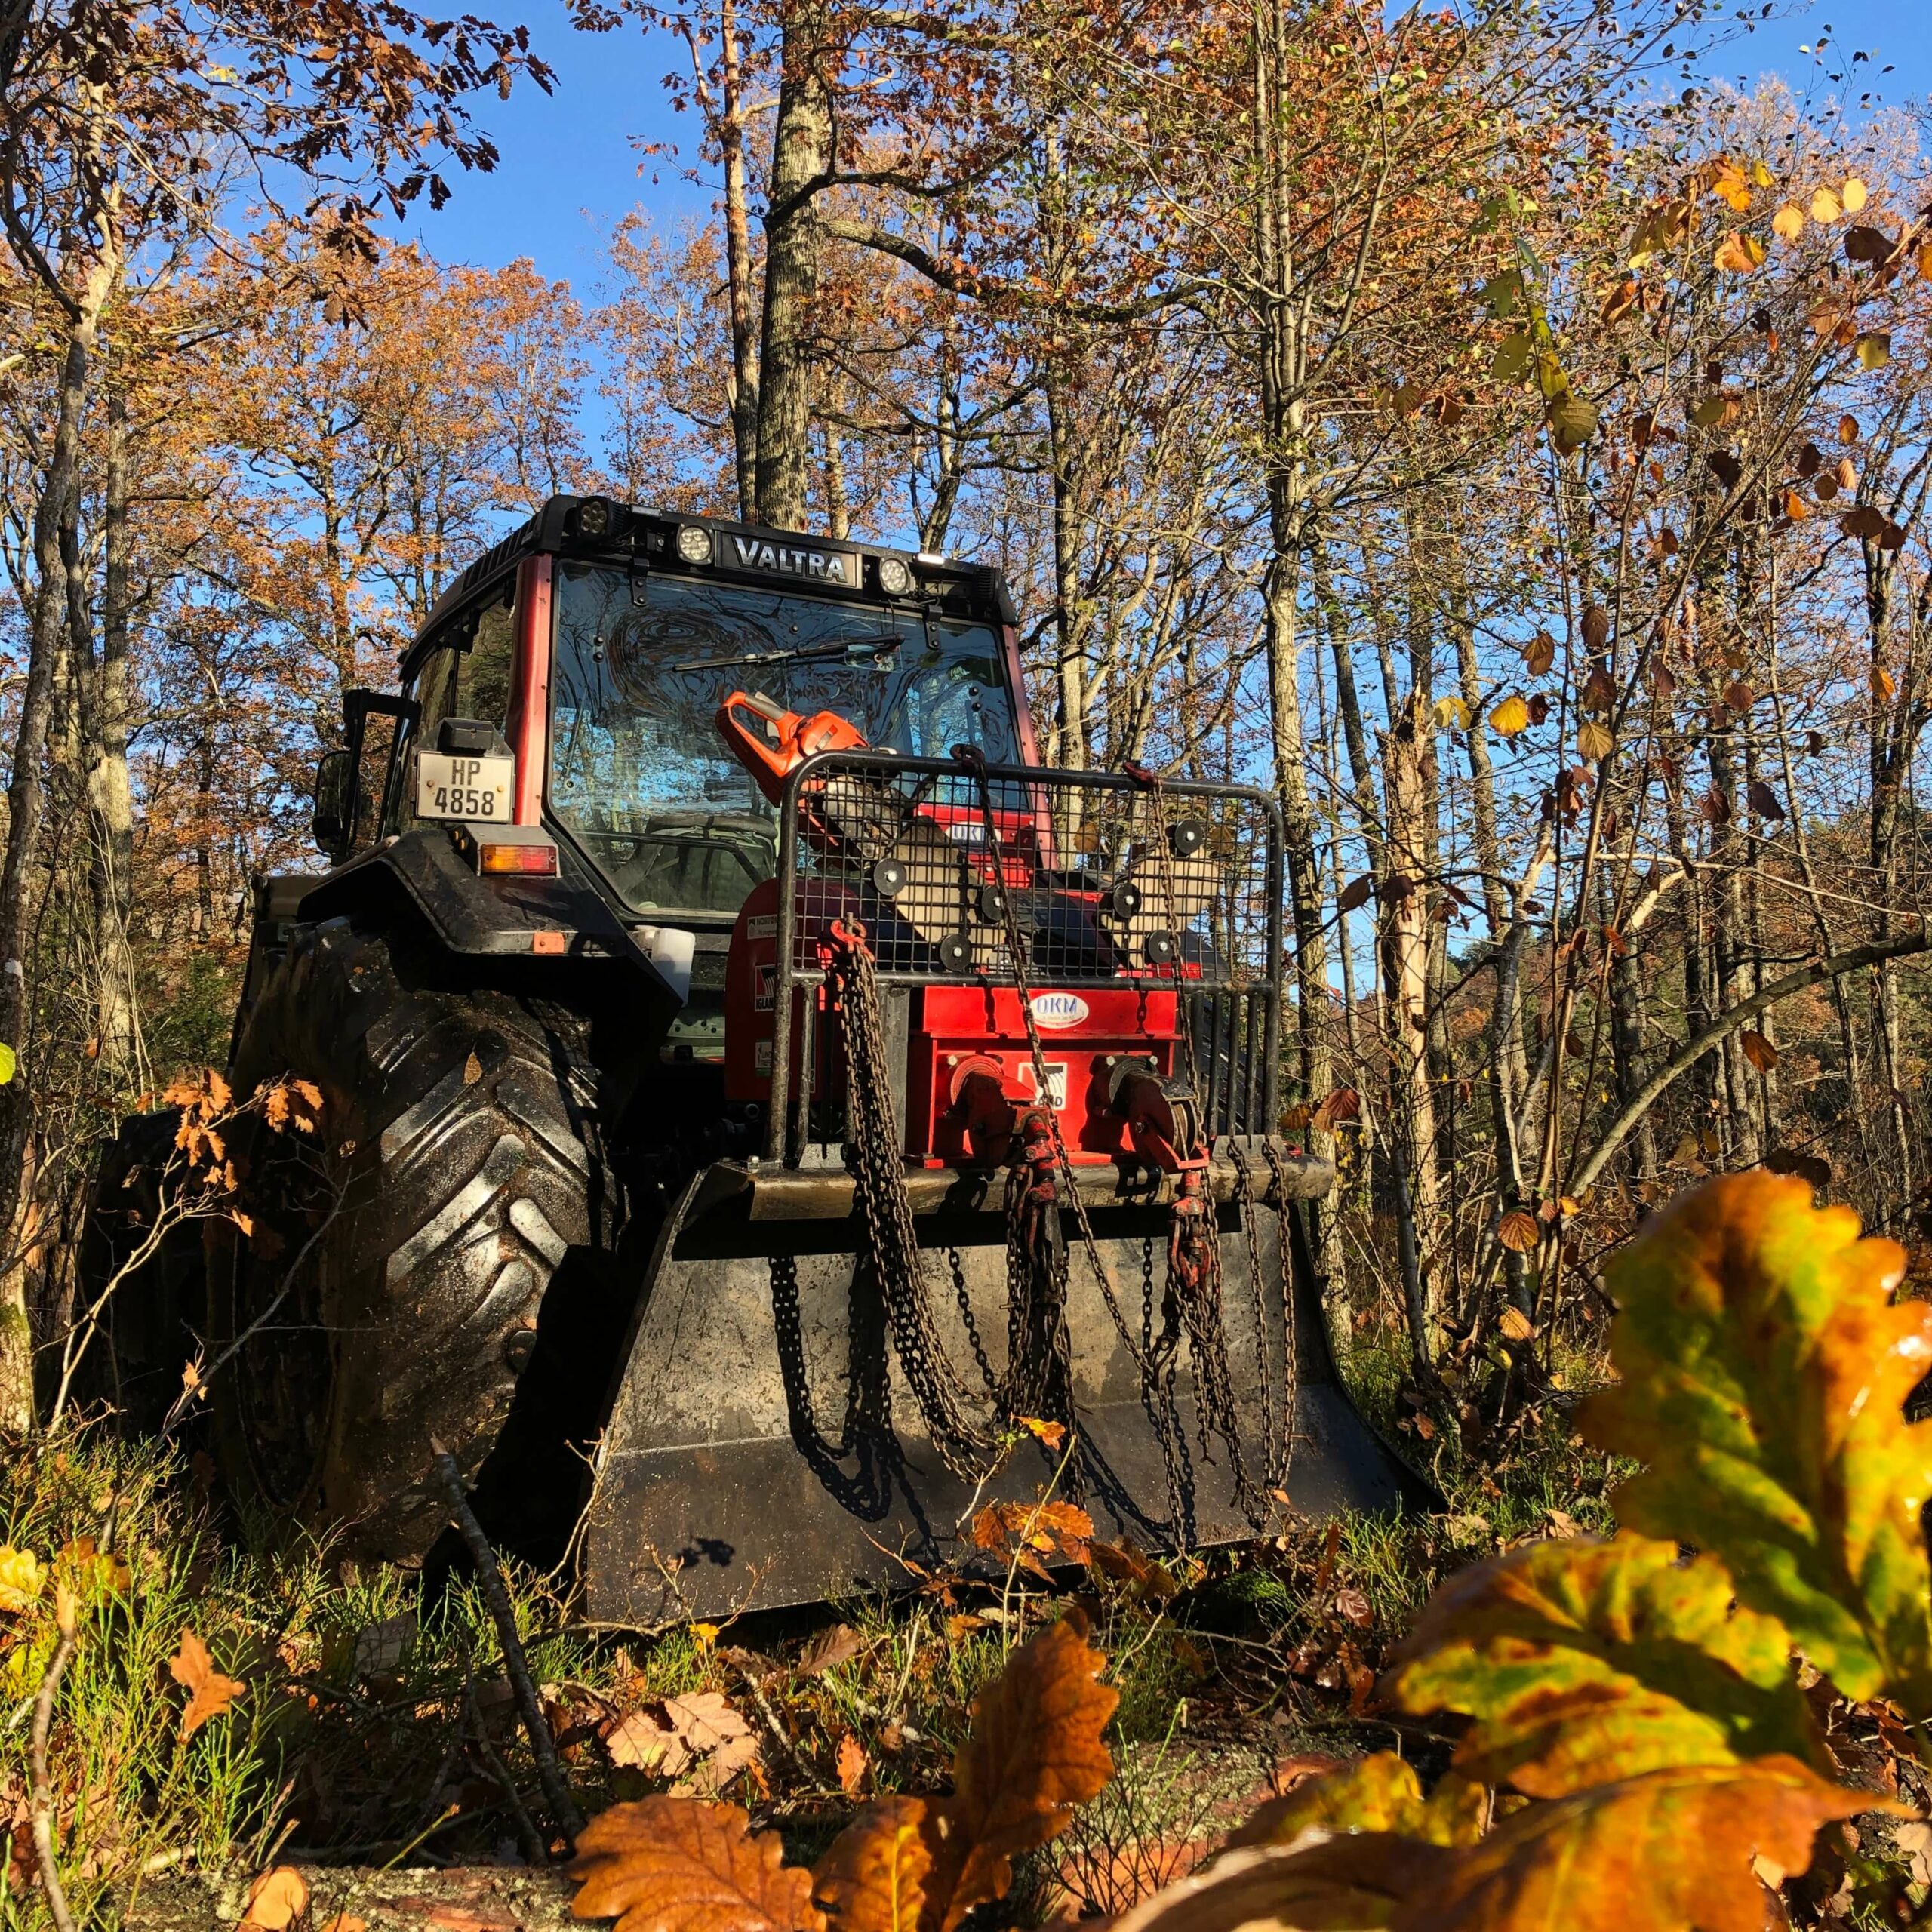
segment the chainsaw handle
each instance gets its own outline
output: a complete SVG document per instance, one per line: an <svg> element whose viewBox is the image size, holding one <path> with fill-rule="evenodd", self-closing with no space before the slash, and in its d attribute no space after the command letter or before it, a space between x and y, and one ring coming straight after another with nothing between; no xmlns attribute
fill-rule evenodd
<svg viewBox="0 0 1932 1932"><path fill-rule="evenodd" d="M766 798L775 805L780 801L785 783L792 772L809 758L822 752L865 749L867 741L857 728L835 712L821 711L809 717L786 709L765 694L734 691L723 700L716 714L715 723L728 748L752 774ZM769 733L751 728L737 713L747 711L769 726Z"/></svg>

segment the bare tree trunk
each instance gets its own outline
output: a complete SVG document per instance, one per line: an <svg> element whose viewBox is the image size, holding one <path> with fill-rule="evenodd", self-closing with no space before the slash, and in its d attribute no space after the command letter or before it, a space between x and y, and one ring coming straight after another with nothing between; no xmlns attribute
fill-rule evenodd
<svg viewBox="0 0 1932 1932"><path fill-rule="evenodd" d="M721 11L721 92L716 126L724 164L724 224L732 357L730 401L734 439L735 473L741 518L756 521L758 494L757 457L760 389L754 323L753 278L749 231L741 50L733 0L723 0Z"/></svg>
<svg viewBox="0 0 1932 1932"><path fill-rule="evenodd" d="M811 427L815 385L815 314L822 237L815 198L828 178L832 158L833 125L828 64L832 57L828 8L823 0L803 0L785 13L780 52L780 76L767 213L763 316L757 401L756 519L777 527L801 531L806 526L809 501Z"/></svg>
<svg viewBox="0 0 1932 1932"><path fill-rule="evenodd" d="M23 1044L27 1020L26 953L32 919L29 894L38 869L45 800L42 768L57 694L56 680L67 637L69 586L61 534L77 506L82 422L100 312L118 265L106 254L96 265L71 315L57 386L55 428L34 519L33 550L36 580L29 615L29 657L12 758L7 843L0 867L0 1040L18 1050ZM33 1418L32 1354L24 1269L17 1262L0 1271L0 1430L30 1429ZM26 1066L0 1090L0 1226L16 1257L26 1233L20 1221L25 1183L23 1167L32 1120L30 1082Z"/></svg>
<svg viewBox="0 0 1932 1932"><path fill-rule="evenodd" d="M128 763L129 598L126 405L117 392L107 397L104 507L104 586L100 660L91 685L88 788L91 829L90 878L98 975L97 1033L102 1064L122 1081L139 1081L139 1057L133 961L128 931L131 902L133 813Z"/></svg>
<svg viewBox="0 0 1932 1932"><path fill-rule="evenodd" d="M1391 1138L1399 1145L1396 1210L1405 1271L1413 1252L1418 1279L1407 1289L1410 1302L1422 1310L1430 1331L1441 1321L1443 1296L1440 1269L1428 1266L1436 1241L1441 1192L1435 1105L1428 1038L1432 931L1422 875L1427 861L1426 796L1432 752L1421 696L1413 692L1382 739L1389 877L1379 887L1381 961L1392 1066ZM1413 1338L1426 1354L1432 1336Z"/></svg>

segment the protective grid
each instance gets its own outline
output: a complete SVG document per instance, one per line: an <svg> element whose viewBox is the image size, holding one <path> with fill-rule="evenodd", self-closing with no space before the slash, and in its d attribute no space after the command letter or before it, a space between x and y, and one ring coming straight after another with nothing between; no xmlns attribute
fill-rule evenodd
<svg viewBox="0 0 1932 1932"><path fill-rule="evenodd" d="M1204 1125L1210 1134L1268 1131L1275 1116L1282 938L1281 835L1274 801L1253 789L1095 774L909 758L871 752L821 756L795 774L781 808L779 851L797 886L780 904L771 1153L796 1161L810 1142L829 1147L842 1132L836 1095L811 1109L786 1074L816 1064L829 934L834 921L863 927L881 985L1025 985L1032 993L1134 984L1176 990L1183 999Z"/></svg>

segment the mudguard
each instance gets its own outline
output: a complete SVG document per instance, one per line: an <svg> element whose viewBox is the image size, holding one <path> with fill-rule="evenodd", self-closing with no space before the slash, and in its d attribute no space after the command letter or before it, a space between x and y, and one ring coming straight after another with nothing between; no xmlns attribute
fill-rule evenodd
<svg viewBox="0 0 1932 1932"><path fill-rule="evenodd" d="M1236 1197L1238 1152L1257 1196L1269 1183L1258 1141L1223 1145L1212 1172L1223 1256L1224 1318L1248 1469L1260 1476L1271 1440L1291 1450L1280 1490L1254 1521L1238 1506L1224 1447L1204 1456L1184 1344L1177 1394L1183 1447L1179 1517L1171 1506L1166 1463L1134 1360L1076 1245L1067 1299L1079 1454L1071 1463L1029 1438L978 1488L949 1473L931 1442L889 1343L844 1168L719 1164L692 1179L660 1232L598 1462L582 1547L589 1615L626 1626L835 1598L869 1586L901 1585L941 1560L965 1558L968 1521L990 1500L1077 1496L1103 1537L1158 1549L1196 1547L1277 1532L1287 1519L1428 1506L1438 1500L1360 1415L1337 1376L1308 1250L1301 1203L1327 1191L1328 1164L1277 1147L1290 1200L1259 1199L1245 1216ZM975 1389L1005 1367L1008 1291L1002 1177L934 1170L911 1173L908 1183L938 1322L953 1367ZM1101 1253L1128 1322L1158 1321L1168 1228L1167 1183L1111 1167L1076 1169ZM867 1433L850 1424L855 1412L877 1414L881 1382L891 1420Z"/></svg>

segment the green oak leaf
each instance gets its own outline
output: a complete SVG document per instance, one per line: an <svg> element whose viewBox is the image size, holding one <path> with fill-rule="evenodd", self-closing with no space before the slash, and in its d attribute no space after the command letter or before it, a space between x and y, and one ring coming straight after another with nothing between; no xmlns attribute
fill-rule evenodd
<svg viewBox="0 0 1932 1932"><path fill-rule="evenodd" d="M1830 1769L1795 1675L1789 1636L1777 1620L1735 1606L1734 1585L1724 1565L1709 1556L1682 1562L1677 1544L1626 1532L1608 1543L1592 1539L1537 1543L1454 1575L1435 1592L1397 1653L1383 1692L1401 1709L1417 1715L1448 1709L1475 1719L1456 1750L1454 1769L1478 1783L1510 1783L1531 1796L1555 1799L1595 1785L1678 1767L1724 1765L1769 1754L1790 1755Z"/></svg>
<svg viewBox="0 0 1932 1932"><path fill-rule="evenodd" d="M1618 1493L1619 1519L1638 1530L1715 1552L1729 1568L1741 1601L1783 1622L1800 1649L1851 1699L1894 1697L1915 1719L1932 1712L1932 1583L1919 1514L1932 1489L1932 1423L1907 1423L1903 1403L1932 1364L1932 1306L1891 1302L1906 1258L1894 1241L1860 1238L1857 1215L1844 1207L1817 1211L1804 1180L1757 1171L1722 1177L1672 1201L1611 1265L1607 1284L1619 1308L1611 1340L1620 1384L1592 1397L1580 1410L1580 1426L1592 1441L1647 1465Z"/></svg>

